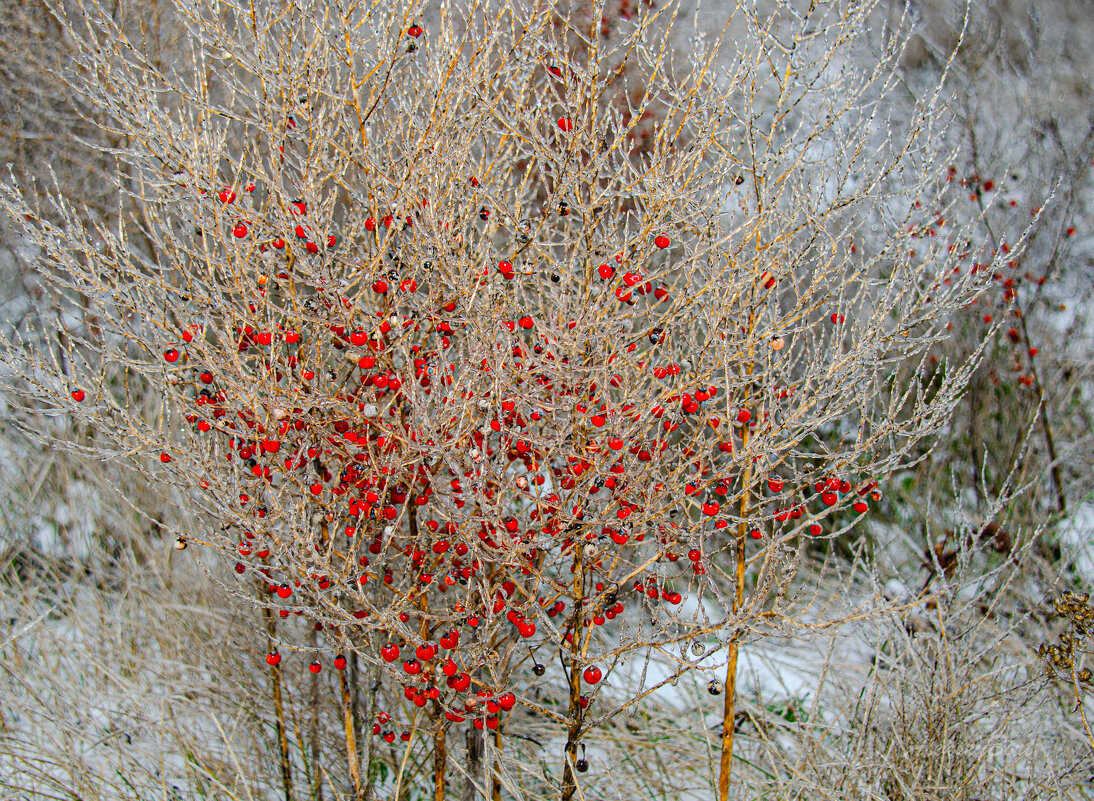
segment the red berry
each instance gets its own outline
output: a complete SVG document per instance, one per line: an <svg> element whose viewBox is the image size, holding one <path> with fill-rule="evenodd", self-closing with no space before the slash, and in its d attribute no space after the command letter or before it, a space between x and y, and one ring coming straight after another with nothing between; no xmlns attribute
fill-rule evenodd
<svg viewBox="0 0 1094 801"><path fill-rule="evenodd" d="M177 361L179 357L179 353L176 349L172 348L165 351L163 355L165 360L170 363L173 363Z"/></svg>
<svg viewBox="0 0 1094 801"><path fill-rule="evenodd" d="M607 264L601 264L598 268L598 273L602 279L607 280L611 278L614 274L614 269Z"/></svg>
<svg viewBox="0 0 1094 801"><path fill-rule="evenodd" d="M660 235L655 238L654 242L657 247L662 249L668 248L671 243L670 238L664 235Z"/></svg>
<svg viewBox="0 0 1094 801"><path fill-rule="evenodd" d="M223 204L231 204L236 198L236 193L229 188L225 188L218 193L218 197Z"/></svg>
<svg viewBox="0 0 1094 801"><path fill-rule="evenodd" d="M333 659L333 664L336 669L340 671L345 669L347 664L346 656L340 654Z"/></svg>
<svg viewBox="0 0 1094 801"><path fill-rule="evenodd" d="M590 684L596 684L602 679L602 671L596 666L588 666L583 673L583 677L586 682Z"/></svg>
<svg viewBox="0 0 1094 801"><path fill-rule="evenodd" d="M76 389L71 392L71 396L75 402L82 402L85 398L85 392L81 389Z"/></svg>
<svg viewBox="0 0 1094 801"><path fill-rule="evenodd" d="M420 37L423 33L423 29L417 25L413 25L408 28L407 33L410 37L416 38Z"/></svg>
<svg viewBox="0 0 1094 801"><path fill-rule="evenodd" d="M399 658L400 654L400 650L397 645L389 643L389 644L383 646L380 651L382 658L387 662L393 662Z"/></svg>
<svg viewBox="0 0 1094 801"><path fill-rule="evenodd" d="M271 666L275 666L279 664L282 658L280 654L275 650L269 652L266 656L266 663Z"/></svg>
<svg viewBox="0 0 1094 801"><path fill-rule="evenodd" d="M819 536L822 531L822 527L817 523L812 523L809 527L809 533L813 536Z"/></svg>
<svg viewBox="0 0 1094 801"><path fill-rule="evenodd" d="M318 674L321 670L322 667L320 662L316 661L312 661L309 666L309 671L314 674Z"/></svg>
<svg viewBox="0 0 1094 801"><path fill-rule="evenodd" d="M573 124L571 120L567 117L563 116L558 119L558 127L564 132L570 132L573 128Z"/></svg>
<svg viewBox="0 0 1094 801"><path fill-rule="evenodd" d="M243 238L247 236L248 230L247 226L242 223L237 223L232 230L233 235L237 238Z"/></svg>

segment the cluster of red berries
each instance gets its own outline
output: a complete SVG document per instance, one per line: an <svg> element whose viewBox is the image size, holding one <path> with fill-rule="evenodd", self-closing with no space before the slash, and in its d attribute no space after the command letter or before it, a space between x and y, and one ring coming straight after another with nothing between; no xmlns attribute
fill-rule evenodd
<svg viewBox="0 0 1094 801"><path fill-rule="evenodd" d="M794 397L791 388L751 403L734 403L728 376L699 381L693 369L663 352L672 341L674 293L664 277L675 250L667 233L656 233L584 268L608 299L607 316L643 313L650 322L609 348L604 378L588 379L573 364L576 337L589 335L587 320L559 320L553 309L536 306L536 269L502 253L471 277L471 289L493 281L508 291L504 313L486 321L493 350L474 341L484 329L483 308L431 272L434 255L410 258L419 238L431 241L429 216L391 212L368 217L363 224L374 270L359 282L371 293L335 292L315 274L291 267L291 252L317 253L337 238L317 236L303 219L284 230L262 230L265 269L246 305L221 327L186 326L161 355L174 380L192 380L187 419L199 447L162 449L164 465L192 452L204 454L197 486L219 498L229 486L236 572L263 580L278 617L307 616L319 629L365 626L384 634L377 654L362 653L384 665L413 708L436 702L450 721L491 728L518 702L514 691L481 684L488 656L471 641L520 641L534 649L577 649L588 654L579 677L590 688L606 678L595 662L599 637L610 651L612 625L634 603L662 613L665 627L679 625L671 613L721 550L715 539L735 536L734 501L755 488L741 486L738 456L745 438L769 422L774 403ZM792 522L806 515L807 500L789 498L780 479L769 480L770 506L756 504L745 527L752 540L763 540L762 521ZM850 491L839 484L819 490L823 516ZM682 493L669 484L676 465L695 463ZM302 544L322 555L322 569L292 557ZM488 206L476 201L478 224L500 225ZM291 218L308 218L308 204L301 199L289 205ZM236 387L259 386L261 400L242 400ZM242 239L257 228L242 220L233 234ZM234 189L217 193L223 207L236 202ZM758 283L775 290L777 276L764 272ZM558 118L560 132L575 132L574 121ZM273 650L266 662L280 669L282 656ZM319 674L324 664L317 658L307 667ZM406 34L416 40L424 32L413 25ZM578 591L570 577L586 575Z"/></svg>

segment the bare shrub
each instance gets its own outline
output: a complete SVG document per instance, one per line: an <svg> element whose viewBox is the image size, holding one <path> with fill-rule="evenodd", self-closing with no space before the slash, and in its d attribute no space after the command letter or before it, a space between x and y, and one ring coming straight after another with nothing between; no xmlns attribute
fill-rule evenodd
<svg viewBox="0 0 1094 801"><path fill-rule="evenodd" d="M958 408L945 445L921 465L914 492L923 494L933 475L948 483L954 470L984 511L1017 486L1028 488L1014 500L1027 528L1037 528L1045 519L1065 520L1094 490L1090 480L1091 431L1090 266L1083 255L1090 243L1091 194L1089 178L1094 152L1094 118L1090 114L1089 89L1093 69L1086 46L1091 21L1067 3L1032 4L1022 1L987 4L926 3L903 72L908 103L947 70L954 95L954 124L948 134L957 151L948 177L957 200L947 222L977 219L977 240L1012 242L1031 225L1029 244L1021 253L1010 253L992 272L993 288L953 319L953 336L937 350L939 359L979 348L987 331L992 338ZM1056 527L1048 528L1043 547L1060 556ZM953 43L966 27L965 43L952 61Z"/></svg>
<svg viewBox="0 0 1094 801"><path fill-rule="evenodd" d="M13 175L0 199L57 300L55 320L29 318L0 338L8 391L24 401L13 419L28 433L90 459L128 461L202 521L188 526L164 520L181 549L208 551L233 564L239 580L219 580L224 593L263 615L283 795L304 781L315 795L333 778L318 758L295 764L289 649L317 676L334 666L344 738L338 786L367 799L374 756L395 744L391 794L418 791L575 796L587 767L581 744L654 688L617 698L606 688L628 658L680 648L722 660L726 669L717 790L728 797L740 643L809 625L813 596L792 588L807 543L845 536L877 500L890 473L923 457L920 447L946 424L980 352L930 371L926 353L1005 256L961 226L913 244L918 218L948 204L939 137L949 117L940 92L926 94L901 132L880 129L902 42L897 36L868 69L848 65L875 7L736 6L720 35L696 35L684 58L668 47L678 4L644 5L602 37L603 3L580 9L556 2L357 6L301 0L281 10L215 1L177 5L186 41L168 62L149 59L143 36L119 27L108 9L91 0L57 14L77 50L73 83L119 143L116 191L135 210L108 224L89 220L74 197L32 198ZM557 760L533 782L517 744L534 713ZM367 706L362 712L345 672L361 664ZM299 752L318 755L324 734L316 716ZM989 270L959 269L970 247ZM679 657L666 684L698 666ZM82 441L68 436L70 419L88 426ZM284 621L303 617L307 634Z"/></svg>

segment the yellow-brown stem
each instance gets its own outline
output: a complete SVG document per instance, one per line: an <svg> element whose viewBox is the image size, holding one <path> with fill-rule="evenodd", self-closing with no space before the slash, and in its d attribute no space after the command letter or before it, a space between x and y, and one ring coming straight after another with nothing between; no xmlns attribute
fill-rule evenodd
<svg viewBox="0 0 1094 801"><path fill-rule="evenodd" d="M736 679L739 643L738 635L734 635L728 647L723 714L723 724L718 787L719 791L719 801L727 801L731 777L735 718ZM749 487L752 477L751 461L747 461L742 478L742 495L740 505L740 521L737 528L736 547L735 587L732 608L733 616L739 615L743 602L746 564L745 547L748 526L747 519L750 501ZM750 434L748 424L744 423L742 435L742 452L746 452ZM753 368L750 364L747 371L750 376ZM751 394L747 394L745 400L746 406Z"/></svg>
<svg viewBox="0 0 1094 801"><path fill-rule="evenodd" d="M577 759L577 750L582 720L582 712L580 704L581 686L581 674L577 659L579 651L583 608L583 571L581 546L575 541L575 562L573 591L575 608L568 630L573 634L570 652L569 678L568 735L563 756L563 776L561 801L571 801L576 790L576 778L573 770Z"/></svg>
<svg viewBox="0 0 1094 801"><path fill-rule="evenodd" d="M270 673L271 692L274 704L283 791L285 801L293 801L293 793L290 757L281 688L281 670L280 665L272 665ZM270 609L264 607L268 636L268 650L273 650L276 631L276 622Z"/></svg>
<svg viewBox="0 0 1094 801"><path fill-rule="evenodd" d="M347 754L347 762L354 793L354 801L360 801L363 797L359 768L355 728L353 704L345 671L343 669L339 674Z"/></svg>
<svg viewBox="0 0 1094 801"><path fill-rule="evenodd" d="M723 710L723 724L719 780L719 801L727 801L731 776L734 732L735 728L735 712L736 678L739 643L735 636L729 644L725 684L725 694ZM738 559L737 570L737 592L734 603L735 613L743 590L744 566L744 540L739 535L737 546Z"/></svg>
<svg viewBox="0 0 1094 801"><path fill-rule="evenodd" d="M370 732L368 728L376 718L377 697L381 686L381 681L378 670L374 665L369 665L367 669L366 680L371 683L367 685L367 694L368 700L367 709L364 715L364 726L362 730L365 744L365 773L363 801L372 801L374 793L372 770L373 760L377 738L369 736ZM368 643L372 646L371 636ZM375 597L375 588L373 592Z"/></svg>
<svg viewBox="0 0 1094 801"><path fill-rule="evenodd" d="M463 786L462 801L475 801L478 795L476 784L476 780L480 779L483 773L482 764L485 747L484 738L486 732L481 732L472 726L467 726L465 738L466 754L466 780ZM472 645L478 641L478 628L472 628L469 635L469 644ZM478 668L474 671L477 679L481 673L482 669Z"/></svg>
<svg viewBox="0 0 1094 801"><path fill-rule="evenodd" d="M401 799L409 797L409 785L404 788L403 782L406 769L413 746L413 741L417 733L417 723L420 710L415 710L414 714L411 721L410 734L410 738L407 742L405 749L396 774L394 791L391 796L391 801L401 801Z"/></svg>
<svg viewBox="0 0 1094 801"><path fill-rule="evenodd" d="M434 772L435 788L434 797L435 801L445 801L446 789L446 777L447 759L445 718L441 711L440 705L435 702L434 712L436 719L436 726L434 736Z"/></svg>
<svg viewBox="0 0 1094 801"><path fill-rule="evenodd" d="M321 761L320 726L319 714L320 708L320 683L318 674L313 674L310 683L310 704L311 708L310 733L310 751L312 762L312 769L310 773L310 779L312 790L312 796L315 801L323 801ZM313 628L311 635L311 641L313 648L317 645L318 636Z"/></svg>
<svg viewBox="0 0 1094 801"><path fill-rule="evenodd" d="M1094 736L1088 723L1085 713L1083 698L1078 678L1074 665L1073 664L1071 671L1072 684L1075 691L1077 702L1077 707L1082 720L1085 732L1092 749L1094 749Z"/></svg>

